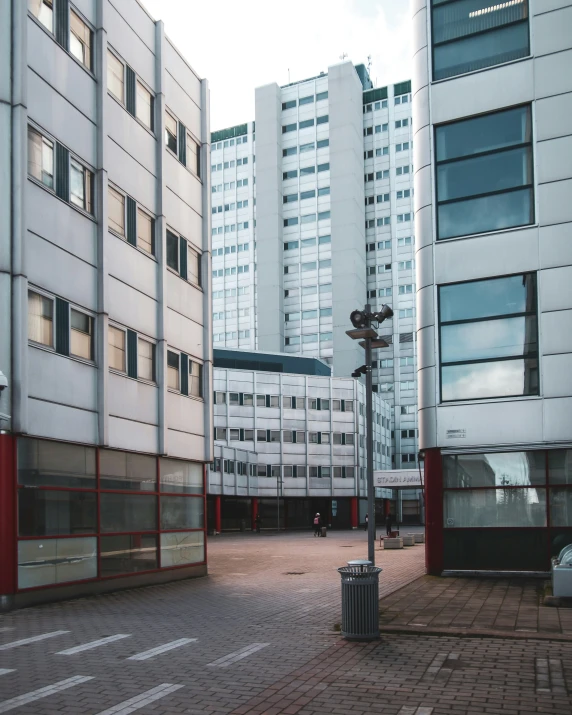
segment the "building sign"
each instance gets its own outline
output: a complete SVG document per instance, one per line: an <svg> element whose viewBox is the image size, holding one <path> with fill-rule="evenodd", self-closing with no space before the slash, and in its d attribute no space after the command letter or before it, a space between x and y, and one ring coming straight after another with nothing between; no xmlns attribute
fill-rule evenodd
<svg viewBox="0 0 572 715"><path fill-rule="evenodd" d="M374 486L380 488L380 487L391 488L409 488L413 489L422 487L419 470L398 470L374 471ZM421 476L423 475L423 471L421 471Z"/></svg>
<svg viewBox="0 0 572 715"><path fill-rule="evenodd" d="M446 432L446 439L466 439L466 429L448 429Z"/></svg>

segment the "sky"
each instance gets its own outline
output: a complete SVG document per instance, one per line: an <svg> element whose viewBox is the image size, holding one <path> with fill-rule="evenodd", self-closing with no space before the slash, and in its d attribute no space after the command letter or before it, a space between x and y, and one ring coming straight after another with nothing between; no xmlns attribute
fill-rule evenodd
<svg viewBox="0 0 572 715"><path fill-rule="evenodd" d="M343 54L356 64L368 64L368 55L371 59L370 75L375 86L384 86L411 78L411 18L408 0L288 0L282 3L275 0L219 0L215 2L202 0L141 0L153 18L164 20L166 33L198 74L208 79L211 93L211 131L254 120L254 91L256 87L275 82L281 85L315 76L340 61Z"/></svg>

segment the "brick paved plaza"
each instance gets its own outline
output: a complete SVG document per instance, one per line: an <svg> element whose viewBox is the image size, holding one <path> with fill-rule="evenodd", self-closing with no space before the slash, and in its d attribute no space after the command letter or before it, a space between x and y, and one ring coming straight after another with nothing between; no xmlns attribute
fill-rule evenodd
<svg viewBox="0 0 572 715"><path fill-rule="evenodd" d="M363 558L366 552L365 533L361 532L331 532L326 540L304 533L276 536L243 534L209 539L210 576L206 579L188 581L55 604L10 613L0 617L0 713L119 715L135 712L171 715L186 713L295 715L383 713L389 715L413 715L550 713L568 715L572 712L572 642L526 638L441 636L399 632L383 633L380 641L368 644L347 643L333 630L341 611L338 566L352 558ZM399 551L376 550L377 563L383 568L380 584L381 609L406 605L425 568L422 545Z"/></svg>

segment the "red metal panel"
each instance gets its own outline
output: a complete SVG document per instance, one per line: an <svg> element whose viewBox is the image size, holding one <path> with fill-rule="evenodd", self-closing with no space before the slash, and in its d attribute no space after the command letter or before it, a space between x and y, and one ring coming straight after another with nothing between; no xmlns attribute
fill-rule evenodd
<svg viewBox="0 0 572 715"><path fill-rule="evenodd" d="M221 515L221 496L216 494L215 499L215 523L214 528L217 533L221 533L221 526L222 522Z"/></svg>
<svg viewBox="0 0 572 715"><path fill-rule="evenodd" d="M11 595L16 592L17 574L17 546L16 531L17 527L16 484L16 438L9 434L0 434L0 595Z"/></svg>
<svg viewBox="0 0 572 715"><path fill-rule="evenodd" d="M425 484L426 542L426 569L428 574L440 575L443 570L443 489L442 459L439 448L425 450Z"/></svg>
<svg viewBox="0 0 572 715"><path fill-rule="evenodd" d="M359 524L358 509L358 497L351 497L350 505L351 513L351 528L358 528Z"/></svg>

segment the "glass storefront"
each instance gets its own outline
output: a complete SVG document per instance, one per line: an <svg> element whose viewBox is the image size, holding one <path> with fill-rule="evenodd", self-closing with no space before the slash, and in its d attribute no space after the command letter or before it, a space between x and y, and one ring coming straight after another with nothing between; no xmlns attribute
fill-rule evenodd
<svg viewBox="0 0 572 715"><path fill-rule="evenodd" d="M203 464L29 438L19 438L17 455L18 545L18 589L27 589L99 578L106 578L201 563L205 561Z"/></svg>
<svg viewBox="0 0 572 715"><path fill-rule="evenodd" d="M546 570L550 567L550 558L568 543L572 543L572 449L538 451L447 455L443 455L443 489L444 569L475 569Z"/></svg>

